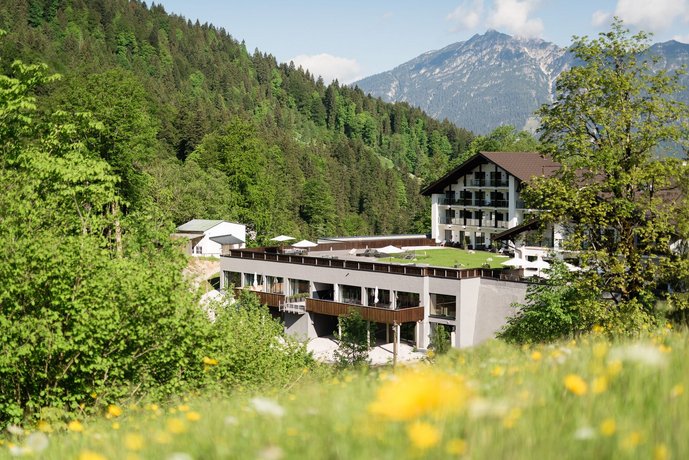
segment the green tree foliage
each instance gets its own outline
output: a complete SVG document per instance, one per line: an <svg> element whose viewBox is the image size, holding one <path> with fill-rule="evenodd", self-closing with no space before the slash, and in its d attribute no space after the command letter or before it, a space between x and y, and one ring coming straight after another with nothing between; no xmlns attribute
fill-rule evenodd
<svg viewBox="0 0 689 460"><path fill-rule="evenodd" d="M335 352L335 356L338 366L344 367L351 366L359 366L368 363L369 343L371 339L369 322L363 319L359 311L353 309L347 315L338 317L339 327L341 331L337 336L339 343L339 347Z"/></svg>
<svg viewBox="0 0 689 460"><path fill-rule="evenodd" d="M450 338L450 334L445 326L441 324L436 324L436 326L431 329L430 339L430 343L429 348L433 350L437 355L441 355L445 354L450 350L452 346Z"/></svg>
<svg viewBox="0 0 689 460"><path fill-rule="evenodd" d="M530 206L546 210L540 216L543 221L560 223L566 227L566 249L581 250L582 265L589 268L578 274L576 285L579 289L610 298L607 306L612 323L603 326L613 329L635 330L642 324L652 321L659 289L667 280L687 272L687 262L669 247L682 223L677 221L686 205L684 196L677 193L684 167L679 160L671 158L657 159L662 150L682 143L686 140L688 111L686 106L672 97L679 89L676 73L651 71L652 60L641 58L648 47L648 37L644 32L631 36L619 20L614 20L611 31L600 34L598 39L576 38L570 50L585 64L563 73L558 81L555 102L540 109L542 139L550 155L564 166L556 177L534 181L524 195Z"/></svg>
<svg viewBox="0 0 689 460"><path fill-rule="evenodd" d="M47 76L44 66L28 66L16 61L11 75L0 75L0 116L3 135L0 156L0 243L4 248L0 277L0 424L44 417L46 408L54 415L91 409L111 402L144 394L160 396L210 383L232 384L240 381L261 382L268 378L272 383L311 362L303 350L282 339L279 327L249 300L240 299L231 312L220 312L215 323L208 322L181 273L187 260L169 238L172 226L160 222L157 209L150 205L124 215L120 212L119 176L101 156L111 141L104 125L85 112L78 115L46 109L44 101L35 95L56 77ZM236 351L237 343L250 338L275 345L253 350L251 364ZM211 380L204 370L202 357L217 352L226 364Z"/></svg>
<svg viewBox="0 0 689 460"><path fill-rule="evenodd" d="M284 334L284 327L280 322L272 318L267 307L260 305L257 297L249 292L241 292L238 299L227 299L213 306L215 318L205 339L204 348L210 357L218 361L217 367L208 370L212 379L224 386L228 384L252 384L259 385L268 383L272 385L284 383L301 374L304 368L312 362L312 356L307 352L305 343L298 342Z"/></svg>
<svg viewBox="0 0 689 460"><path fill-rule="evenodd" d="M468 147L473 135L447 122L438 122L406 104L389 104L363 94L360 89L325 83L293 65L278 63L273 56L257 51L251 55L223 29L167 14L162 6L133 1L64 2L48 0L9 0L0 5L0 26L10 31L0 46L5 71L12 59L41 60L66 76L52 97L52 105L73 114L90 110L104 125L101 155L120 178L117 187L122 199L119 207L124 213L137 212L153 204L161 211L160 216L179 224L191 217L241 220L267 236L288 232L298 235L315 236L322 231L343 234L354 232L405 233L424 226L415 221L429 206L427 199L418 196L419 184L437 178ZM324 185L324 197L333 197L323 214L329 218L311 220L300 201L311 188L314 180ZM203 173L188 186L175 183L175 173L187 178L200 169ZM177 194L188 187L193 192L189 198ZM214 198L223 201L222 206L206 203Z"/></svg>

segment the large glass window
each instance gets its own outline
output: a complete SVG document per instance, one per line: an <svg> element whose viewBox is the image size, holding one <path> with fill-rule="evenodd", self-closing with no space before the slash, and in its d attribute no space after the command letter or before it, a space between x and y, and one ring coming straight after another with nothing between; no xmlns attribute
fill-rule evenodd
<svg viewBox="0 0 689 460"><path fill-rule="evenodd" d="M375 306L381 308L389 308L391 305L390 296L390 292L389 290L373 288L366 288L368 301L367 305L371 306Z"/></svg>
<svg viewBox="0 0 689 460"><path fill-rule="evenodd" d="M280 294L284 293L284 283L282 277L270 276L266 276L266 290L267 292Z"/></svg>
<svg viewBox="0 0 689 460"><path fill-rule="evenodd" d="M308 280L292 279L289 280L290 286L290 295L294 296L300 294L310 294L310 284Z"/></svg>
<svg viewBox="0 0 689 460"><path fill-rule="evenodd" d="M456 316L456 296L437 294L431 294L431 316L437 316L450 318L454 319Z"/></svg>
<svg viewBox="0 0 689 460"><path fill-rule="evenodd" d="M253 273L244 273L244 287L252 289L262 289L263 285L263 277L261 274Z"/></svg>
<svg viewBox="0 0 689 460"><path fill-rule="evenodd" d="M232 287L241 287L241 273L237 272L223 270L223 285L224 289L229 289Z"/></svg>
<svg viewBox="0 0 689 460"><path fill-rule="evenodd" d="M396 294L397 296L396 301L397 305L397 309L416 307L420 306L420 296L418 293L398 291Z"/></svg>
<svg viewBox="0 0 689 460"><path fill-rule="evenodd" d="M340 296L341 302L345 303L362 305L361 288L357 286L341 285L340 288Z"/></svg>

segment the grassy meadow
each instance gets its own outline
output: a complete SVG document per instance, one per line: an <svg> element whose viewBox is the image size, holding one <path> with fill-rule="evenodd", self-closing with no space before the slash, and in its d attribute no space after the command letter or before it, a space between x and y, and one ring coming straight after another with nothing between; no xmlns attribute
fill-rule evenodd
<svg viewBox="0 0 689 460"><path fill-rule="evenodd" d="M382 262L427 264L433 266L467 268L481 268L485 263L489 264L491 268L505 268L500 264L508 259L507 257L485 251L471 251L455 248L439 248L435 249L428 249L409 251L414 253L415 259L405 259L403 254L377 259Z"/></svg>
<svg viewBox="0 0 689 460"><path fill-rule="evenodd" d="M454 351L431 362L404 367L337 373L328 369L314 373L306 371L286 387L266 389L238 389L229 394L195 394L164 404L111 402L96 418L47 423L31 428L12 427L3 434L0 458L24 455L47 459L215 459L225 458L254 459L369 458L380 459L421 458L521 459L602 458L678 459L689 458L686 422L689 393L688 334L666 328L634 341L610 342L597 333L568 343L519 348L496 341L471 349Z"/></svg>

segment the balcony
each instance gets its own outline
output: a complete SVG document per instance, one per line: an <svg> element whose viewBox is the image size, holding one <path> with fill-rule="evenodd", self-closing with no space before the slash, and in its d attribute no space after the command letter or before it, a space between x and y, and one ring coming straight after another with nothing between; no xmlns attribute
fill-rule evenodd
<svg viewBox="0 0 689 460"><path fill-rule="evenodd" d="M246 290L258 296L260 304L275 308L279 308L281 304L285 303L285 294L270 293L244 288L235 288L235 294L238 295L241 291Z"/></svg>
<svg viewBox="0 0 689 460"><path fill-rule="evenodd" d="M333 316L341 316L346 315L352 310L356 310L360 312L364 320L389 324L398 324L423 320L424 316L424 307L420 306L400 309L397 310L367 306L361 306L325 300L307 298L306 301L306 311Z"/></svg>
<svg viewBox="0 0 689 460"><path fill-rule="evenodd" d="M509 182L506 180L492 180L494 179L490 180L490 186L493 187L507 187L509 186Z"/></svg>

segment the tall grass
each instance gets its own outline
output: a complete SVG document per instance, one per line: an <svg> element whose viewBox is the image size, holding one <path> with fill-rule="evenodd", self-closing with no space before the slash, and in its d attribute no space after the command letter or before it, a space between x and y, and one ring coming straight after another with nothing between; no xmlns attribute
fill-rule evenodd
<svg viewBox="0 0 689 460"><path fill-rule="evenodd" d="M260 390L239 390L222 397L211 394L192 395L164 406L142 405L105 410L102 417L82 420L83 431L68 431L65 424L42 425L50 442L39 458L54 459L140 458L171 459L261 458L266 459L374 458L378 459L462 457L476 459L642 458L647 459L689 458L687 418L689 377L687 333L665 329L636 340L611 342L596 334L577 341L533 348L519 348L495 341L469 350L455 350L434 362L393 370L387 368L314 377L306 373L289 387ZM26 444L27 434L6 435L0 454L6 457Z"/></svg>

